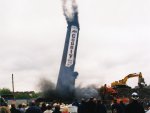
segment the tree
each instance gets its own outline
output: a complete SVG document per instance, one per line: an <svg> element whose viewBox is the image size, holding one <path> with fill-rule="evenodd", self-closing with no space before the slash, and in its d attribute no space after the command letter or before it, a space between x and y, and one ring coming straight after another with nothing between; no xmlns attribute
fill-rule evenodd
<svg viewBox="0 0 150 113"><path fill-rule="evenodd" d="M8 95L13 93L9 90L11 89L6 88L2 88L1 90L0 88L0 95Z"/></svg>
<svg viewBox="0 0 150 113"><path fill-rule="evenodd" d="M15 98L16 99L28 99L35 98L39 97L40 93L36 93L33 91L28 91L24 92L15 92L15 96L14 94Z"/></svg>

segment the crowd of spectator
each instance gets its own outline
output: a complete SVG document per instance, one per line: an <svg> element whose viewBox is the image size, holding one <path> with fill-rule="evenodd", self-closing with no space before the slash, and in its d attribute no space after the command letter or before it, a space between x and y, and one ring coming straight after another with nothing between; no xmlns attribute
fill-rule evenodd
<svg viewBox="0 0 150 113"><path fill-rule="evenodd" d="M102 100L94 98L91 97L91 98L84 100L86 99L81 99L81 100L79 103L78 100L74 100L73 102L69 104L59 103L57 102L53 103L47 103L43 102L40 104L35 102L30 102L29 105L21 104L20 103L17 107L15 104L11 104L10 106L1 106L0 109L0 113L150 113L150 104L148 104L148 108L147 111L144 111L144 108L141 103L138 102L139 97L138 96L136 93L133 93L131 98L132 100L128 105L124 104L121 100L119 104L115 99L112 104L111 103L109 110L107 106Z"/></svg>

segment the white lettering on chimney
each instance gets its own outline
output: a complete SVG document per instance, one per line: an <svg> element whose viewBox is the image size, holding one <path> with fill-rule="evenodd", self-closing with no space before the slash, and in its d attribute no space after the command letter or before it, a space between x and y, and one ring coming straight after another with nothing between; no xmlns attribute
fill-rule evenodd
<svg viewBox="0 0 150 113"><path fill-rule="evenodd" d="M69 44L67 54L66 65L64 66L69 67L72 65L74 61L75 50L77 38L78 32L78 28L75 26L71 26L71 30Z"/></svg>

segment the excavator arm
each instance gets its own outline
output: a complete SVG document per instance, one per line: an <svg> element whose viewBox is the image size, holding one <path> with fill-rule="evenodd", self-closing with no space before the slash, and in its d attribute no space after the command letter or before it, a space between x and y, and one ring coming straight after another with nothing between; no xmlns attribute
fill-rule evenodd
<svg viewBox="0 0 150 113"><path fill-rule="evenodd" d="M129 78L138 77L138 85L139 87L143 87L146 86L144 79L142 76L142 75L141 71L139 74L135 73L130 74L124 77L125 78L118 81L113 82L111 83L111 87L125 87L123 86L127 87L127 84L126 83Z"/></svg>

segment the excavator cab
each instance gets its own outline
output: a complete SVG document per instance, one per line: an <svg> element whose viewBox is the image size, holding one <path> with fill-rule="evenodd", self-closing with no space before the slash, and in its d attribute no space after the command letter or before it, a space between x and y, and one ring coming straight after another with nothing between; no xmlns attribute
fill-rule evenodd
<svg viewBox="0 0 150 113"><path fill-rule="evenodd" d="M144 87L148 85L144 83L146 82L145 81L143 77L142 78L142 74L141 71L139 75L138 84L139 88L143 88Z"/></svg>

